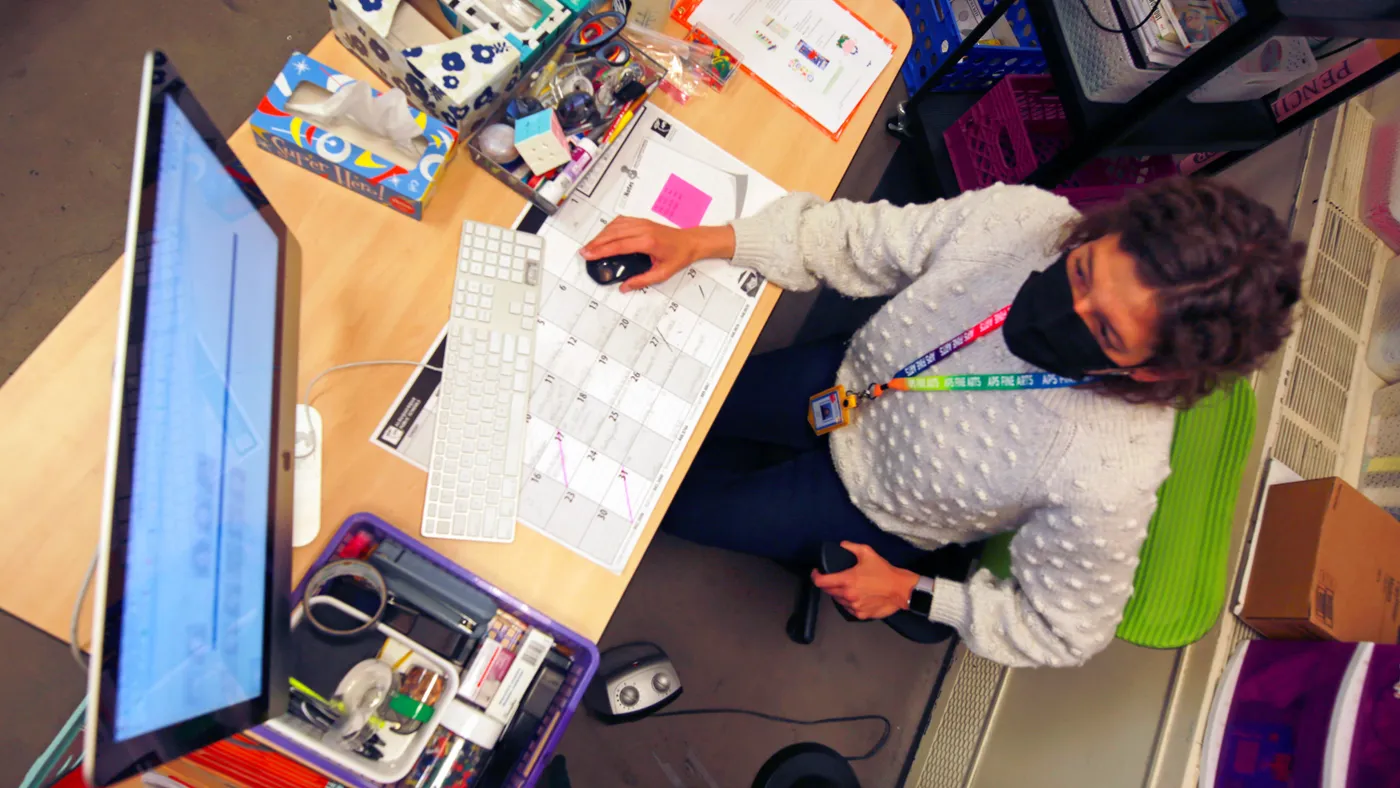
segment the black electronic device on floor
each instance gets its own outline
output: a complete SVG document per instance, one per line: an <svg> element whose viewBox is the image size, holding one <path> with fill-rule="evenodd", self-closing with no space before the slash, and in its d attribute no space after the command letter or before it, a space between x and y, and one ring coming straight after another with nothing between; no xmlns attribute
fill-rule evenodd
<svg viewBox="0 0 1400 788"><path fill-rule="evenodd" d="M760 770L753 784L753 788L860 788L859 782L852 767L844 756L829 747L814 742L805 742L787 746L771 757Z"/></svg>
<svg viewBox="0 0 1400 788"><path fill-rule="evenodd" d="M605 723L631 722L648 716L667 706L682 694L682 687L674 666L662 648L651 643L638 642L618 646L601 653L598 672L584 694L583 706Z"/></svg>

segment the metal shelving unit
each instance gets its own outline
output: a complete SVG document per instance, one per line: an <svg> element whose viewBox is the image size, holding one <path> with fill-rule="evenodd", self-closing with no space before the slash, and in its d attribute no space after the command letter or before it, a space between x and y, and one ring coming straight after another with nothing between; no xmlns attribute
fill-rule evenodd
<svg viewBox="0 0 1400 788"><path fill-rule="evenodd" d="M1400 0L1245 0L1247 14L1124 104L1092 102L1085 95L1073 65L1060 16L1064 6L1080 0L1026 0L1039 40L1074 134L1069 144L1025 179L1025 183L1045 187L1057 185L1091 159L1108 153L1126 154L1224 152L1201 170L1207 173L1219 171L1326 112L1352 96L1400 70L1400 51L1280 122L1275 120L1271 105L1276 93L1257 100L1226 103L1194 103L1186 96L1272 36L1284 35L1368 38L1400 38ZM1011 6L1013 0L1001 0L887 123L888 131L909 140L925 142L923 162L937 178L945 197L958 193L941 133L979 97L980 93L940 93L932 89Z"/></svg>

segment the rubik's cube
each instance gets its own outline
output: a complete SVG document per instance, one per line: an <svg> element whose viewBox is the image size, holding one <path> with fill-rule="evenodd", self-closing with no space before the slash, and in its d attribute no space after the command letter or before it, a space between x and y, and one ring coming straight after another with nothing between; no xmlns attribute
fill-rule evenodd
<svg viewBox="0 0 1400 788"><path fill-rule="evenodd" d="M547 109L518 120L515 126L515 148L534 174L544 174L571 161L569 148L561 126L553 109Z"/></svg>

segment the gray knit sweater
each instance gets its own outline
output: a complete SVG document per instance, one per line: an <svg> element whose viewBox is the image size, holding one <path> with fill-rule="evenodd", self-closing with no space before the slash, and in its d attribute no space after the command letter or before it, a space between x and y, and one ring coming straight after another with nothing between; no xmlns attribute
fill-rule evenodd
<svg viewBox="0 0 1400 788"><path fill-rule="evenodd" d="M976 540L1019 527L1011 548L1013 579L1002 581L983 569L966 583L938 578L930 618L955 626L974 653L1010 666L1078 665L1109 644L1132 591L1135 569L1158 487L1167 475L1174 414L1166 407L1131 404L1083 389L959 393L894 392L857 409L852 424L831 434L834 462L854 504L878 526L923 547ZM804 290L824 284L848 296L894 296L853 338L836 381L855 389L886 379L908 363L1011 302L1027 275L1054 262L1057 244L1078 213L1061 197L1029 187L997 187L934 203L897 208L888 204L828 203L806 194L790 194L753 217L735 222L736 264L754 268L785 289ZM998 331L946 359L931 373L1024 372L1032 368L1011 354Z"/></svg>

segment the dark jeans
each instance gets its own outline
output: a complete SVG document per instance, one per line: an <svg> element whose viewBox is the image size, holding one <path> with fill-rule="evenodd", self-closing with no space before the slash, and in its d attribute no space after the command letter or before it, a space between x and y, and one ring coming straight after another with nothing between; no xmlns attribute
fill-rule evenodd
<svg viewBox="0 0 1400 788"><path fill-rule="evenodd" d="M910 566L923 552L902 538L883 532L853 505L832 461L827 438L816 436L805 419L810 396L833 385L845 350L845 341L826 341L792 347L748 359L660 527L692 542L758 555L801 566L816 566L821 542L844 540L868 545L896 566Z"/></svg>

